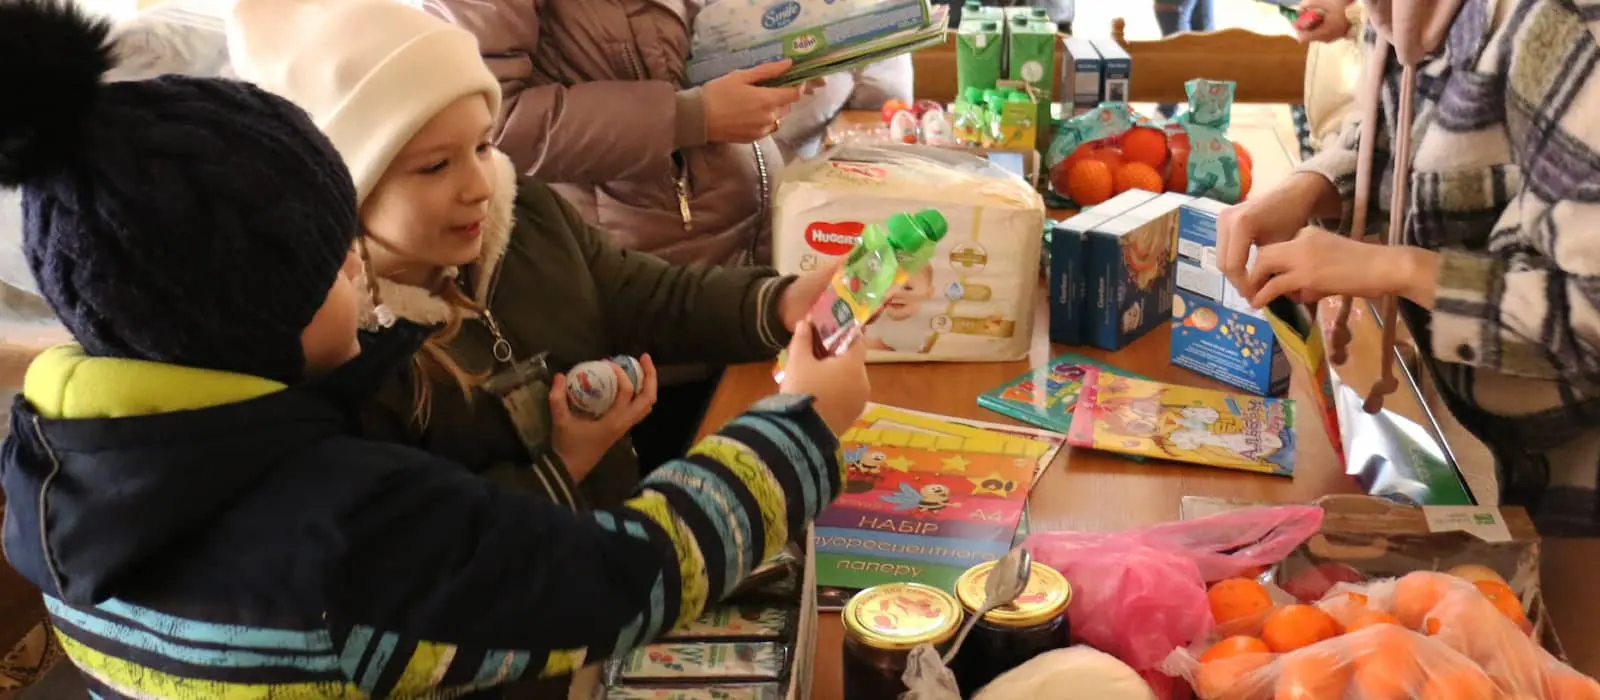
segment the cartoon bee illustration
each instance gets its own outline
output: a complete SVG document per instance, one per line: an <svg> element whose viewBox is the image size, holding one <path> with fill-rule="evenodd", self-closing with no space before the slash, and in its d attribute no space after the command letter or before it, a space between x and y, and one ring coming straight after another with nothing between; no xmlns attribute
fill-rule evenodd
<svg viewBox="0 0 1600 700"><path fill-rule="evenodd" d="M914 508L921 513L936 514L947 508L960 506L951 500L952 495L949 488L942 484L931 484L924 486L919 490L906 483L901 483L898 491L892 494L881 496L881 500L895 506L895 512L903 512Z"/></svg>
<svg viewBox="0 0 1600 700"><path fill-rule="evenodd" d="M846 452L844 456L847 464L847 475L844 489L848 493L863 493L874 489L882 477L882 470L887 465L888 457L884 452L870 450L864 446Z"/></svg>

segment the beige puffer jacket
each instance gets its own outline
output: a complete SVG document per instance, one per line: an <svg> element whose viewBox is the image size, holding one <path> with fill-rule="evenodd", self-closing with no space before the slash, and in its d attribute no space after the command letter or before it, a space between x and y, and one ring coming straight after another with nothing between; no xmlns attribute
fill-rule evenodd
<svg viewBox="0 0 1600 700"><path fill-rule="evenodd" d="M674 263L763 264L770 258L768 196L782 159L769 137L756 144L708 143L700 90L687 87L685 76L692 24L702 0L425 0L425 9L476 34L486 61L501 83L505 100L499 145L519 171L551 184L590 221L626 248L653 253Z"/></svg>

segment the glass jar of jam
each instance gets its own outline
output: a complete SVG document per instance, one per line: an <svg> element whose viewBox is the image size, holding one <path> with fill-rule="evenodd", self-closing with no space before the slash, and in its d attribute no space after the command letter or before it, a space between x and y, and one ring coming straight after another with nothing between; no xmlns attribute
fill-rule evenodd
<svg viewBox="0 0 1600 700"><path fill-rule="evenodd" d="M855 595L846 605L841 615L845 633L842 648L842 674L844 700L893 700L907 691L902 679L909 650L926 642L942 654L948 647L963 618L960 605L953 596L939 589L917 583L890 583L866 589Z"/></svg>
<svg viewBox="0 0 1600 700"><path fill-rule="evenodd" d="M970 697L996 677L1044 652L1069 646L1070 629L1066 614L1073 593L1069 582L1053 568L1035 561L1025 590L1013 603L996 608L978 621L950 665L963 696ZM995 562L988 562L971 567L956 582L957 597L966 615L974 614L986 601L985 586Z"/></svg>

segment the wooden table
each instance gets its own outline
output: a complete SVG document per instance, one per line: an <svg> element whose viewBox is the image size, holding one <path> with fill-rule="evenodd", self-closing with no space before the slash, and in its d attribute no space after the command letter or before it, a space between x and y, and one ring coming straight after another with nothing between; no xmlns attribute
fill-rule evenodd
<svg viewBox="0 0 1600 700"><path fill-rule="evenodd" d="M1030 526L1034 532L1057 530L1114 531L1177 519L1181 497L1191 495L1278 502L1304 502L1326 494L1357 491L1336 455L1320 420L1307 409L1298 424L1297 471L1292 479L1156 462L1138 463L1094 451L1064 449L1035 487L1029 501ZM871 367L872 401L911 409L996 422L1015 422L978 407L975 396L1070 348L1050 345L1047 336L1047 309L1041 294L1030 357L1022 362L975 364L879 364ZM1241 105L1236 107L1231 135L1254 154L1258 188L1283 179L1292 170L1298 149L1285 106ZM1116 354L1078 346L1070 350L1167 382L1222 389L1228 387L1169 364L1170 335L1163 326ZM732 418L756 400L776 390L768 362L728 368L700 429L703 436ZM824 613L820 622L812 697L829 700L841 697L839 659L842 630L838 615ZM1350 362L1338 369L1363 394L1376 374L1377 325L1368 313L1357 318ZM1580 584L1548 585L1547 598L1561 620L1563 610L1584 611L1574 620L1600 620L1600 607ZM1599 635L1569 623L1560 627L1576 665L1590 674L1600 672ZM1561 560L1547 564L1551 571L1569 571L1600 554L1600 543L1552 543ZM1295 363L1289 397L1308 407L1316 404L1306 369ZM1421 404L1414 395L1401 393L1389 405L1413 420L1423 420ZM845 119L858 125L871 124L877 114L847 113Z"/></svg>

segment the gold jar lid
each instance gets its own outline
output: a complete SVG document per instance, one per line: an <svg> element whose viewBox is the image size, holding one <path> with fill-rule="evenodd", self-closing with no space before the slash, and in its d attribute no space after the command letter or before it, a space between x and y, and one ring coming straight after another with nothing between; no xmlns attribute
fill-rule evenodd
<svg viewBox="0 0 1600 700"><path fill-rule="evenodd" d="M860 591L846 605L841 616L847 635L874 648L893 651L908 650L922 643L939 644L951 639L963 619L960 605L953 596L941 590L922 584L905 582L880 585Z"/></svg>
<svg viewBox="0 0 1600 700"><path fill-rule="evenodd" d="M1031 573L1025 590L1013 603L996 608L983 617L986 622L1005 627L1027 627L1047 623L1061 614L1071 602L1072 592L1070 584L1058 571L1034 560L1031 564ZM963 574L956 583L956 594L967 613L975 613L986 601L985 586L995 563L991 561L974 566Z"/></svg>

